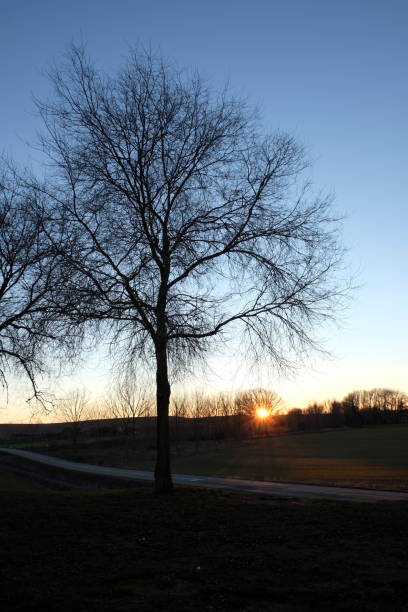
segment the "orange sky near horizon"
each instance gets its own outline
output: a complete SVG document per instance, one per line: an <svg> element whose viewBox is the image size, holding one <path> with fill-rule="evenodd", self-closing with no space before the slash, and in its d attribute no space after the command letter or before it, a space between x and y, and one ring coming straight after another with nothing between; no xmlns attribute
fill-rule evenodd
<svg viewBox="0 0 408 612"><path fill-rule="evenodd" d="M184 385L180 383L174 385L174 393L184 388L188 391L197 390L207 393L216 393L220 391L228 391L235 392L239 390L257 387L272 388L282 398L286 409L295 407L304 408L310 403L333 399L342 399L348 392L358 389L369 389L377 387L393 388L408 392L403 364L398 367L391 363L389 369L374 364L342 363L341 359L334 359L327 361L315 361L312 368L303 367L289 377L280 377L264 371L250 371L237 363L233 364L231 360L219 358L211 361L204 383L200 375L188 378ZM90 401L102 402L109 392L110 371L97 360L87 364L87 367L74 375L61 378L58 385L53 389L57 397L63 397L66 391L79 388L88 390ZM30 388L27 381L15 379L9 382L8 399L4 391L0 404L0 423L25 423L31 421L31 413L26 401L30 394ZM37 417L45 423L56 419L39 413Z"/></svg>

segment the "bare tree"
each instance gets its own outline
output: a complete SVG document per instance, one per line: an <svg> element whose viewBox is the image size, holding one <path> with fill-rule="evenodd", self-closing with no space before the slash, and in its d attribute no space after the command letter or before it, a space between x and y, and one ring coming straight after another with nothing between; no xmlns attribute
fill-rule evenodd
<svg viewBox="0 0 408 612"><path fill-rule="evenodd" d="M232 414L233 410L234 400L231 393L222 391L215 396L216 410L217 416L227 417Z"/></svg>
<svg viewBox="0 0 408 612"><path fill-rule="evenodd" d="M69 425L73 445L76 446L81 432L81 423L88 419L89 398L87 393L85 390L77 389L65 394L67 395L56 404L56 414L59 419Z"/></svg>
<svg viewBox="0 0 408 612"><path fill-rule="evenodd" d="M54 285L57 257L48 240L45 229L46 216L37 192L23 184L16 171L4 162L0 175L0 381L3 386L7 386L7 374L13 370L22 371L30 381L34 392L34 396L41 400L45 399L45 394L39 392L36 376L44 371L46 359L46 348L56 350L58 342L62 342L62 336L59 332L55 314L49 307L49 297Z"/></svg>
<svg viewBox="0 0 408 612"><path fill-rule="evenodd" d="M310 403L307 407L304 412L308 416L307 421L310 428L314 429L318 429L322 427L325 422L325 407L323 403L319 403L315 402Z"/></svg>
<svg viewBox="0 0 408 612"><path fill-rule="evenodd" d="M345 289L337 284L335 272L343 258L328 196L314 196L303 174L308 165L303 149L292 137L282 133L264 136L258 119L245 103L224 92L217 96L197 77L178 72L150 54L134 52L118 75L109 78L91 64L82 49L72 48L66 64L51 73L55 97L39 106L47 130L41 143L54 164L54 179L42 190L48 194L68 235L64 264L71 270L69 283L62 287L59 301L78 322L106 322L129 363L141 355L155 363L157 391L157 460L155 472L156 491L171 491L169 423L170 380L173 374L181 372L218 341L225 342L229 334L244 333L252 354L283 368L316 344L312 332L315 324L331 317Z"/></svg>
<svg viewBox="0 0 408 612"><path fill-rule="evenodd" d="M172 400L170 408L170 413L173 418L174 430L173 438L177 452L180 453L181 449L181 441L183 441L185 437L186 421L188 414L188 398L186 393L178 393L176 394L172 394Z"/></svg>
<svg viewBox="0 0 408 612"><path fill-rule="evenodd" d="M282 400L276 392L270 389L260 387L239 391L235 394L234 401L234 417L236 433L237 438L243 435L250 435L261 430L265 436L271 425L271 416L278 411L282 404Z"/></svg>
<svg viewBox="0 0 408 612"><path fill-rule="evenodd" d="M221 391L216 394L214 398L215 408L215 412L218 417L221 417L218 420L218 434L217 434L219 438L226 437L230 436L231 424L231 416L234 412L234 406L235 406L233 394L230 392Z"/></svg>
<svg viewBox="0 0 408 612"><path fill-rule="evenodd" d="M269 415L276 413L282 405L282 398L273 390L260 387L237 392L235 396L236 412L252 417L256 416L257 410L262 409L266 410Z"/></svg>
<svg viewBox="0 0 408 612"><path fill-rule="evenodd" d="M189 413L188 413L192 423L194 444L196 451L199 449L200 441L203 436L203 428L206 417L208 420L208 398L203 392L196 390L190 394L188 398Z"/></svg>
<svg viewBox="0 0 408 612"><path fill-rule="evenodd" d="M138 383L134 376L130 376L126 372L124 376L118 380L113 392L107 400L106 406L108 414L114 418L120 420L125 431L129 432L134 439L136 434L137 419L150 416L152 401L147 388L144 384Z"/></svg>

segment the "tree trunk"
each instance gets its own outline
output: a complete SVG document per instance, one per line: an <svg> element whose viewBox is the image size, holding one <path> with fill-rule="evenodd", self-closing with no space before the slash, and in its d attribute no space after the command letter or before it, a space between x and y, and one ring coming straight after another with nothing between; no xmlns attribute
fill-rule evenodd
<svg viewBox="0 0 408 612"><path fill-rule="evenodd" d="M170 458L169 406L170 398L170 385L168 380L167 351L166 342L162 340L156 343L156 381L157 387L156 391L157 405L157 453L155 471L155 492L161 494L171 492L173 487L171 475Z"/></svg>

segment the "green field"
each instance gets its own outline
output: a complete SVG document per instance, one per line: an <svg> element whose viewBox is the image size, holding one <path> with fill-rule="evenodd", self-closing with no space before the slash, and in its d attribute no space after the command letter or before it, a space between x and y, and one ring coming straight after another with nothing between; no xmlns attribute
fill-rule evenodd
<svg viewBox="0 0 408 612"><path fill-rule="evenodd" d="M198 448L192 443L180 447L178 451L173 451L172 464L174 472L189 474L210 475L262 480L276 480L396 489L408 489L408 425L387 425L375 427L342 429L314 433L292 434L241 441L219 442L200 442ZM154 450L126 448L124 444L113 446L109 440L105 445L84 443L75 449L66 446L49 449L50 454L70 459L99 464L153 470L155 455Z"/></svg>
<svg viewBox="0 0 408 612"><path fill-rule="evenodd" d="M305 611L374 612L405 610L408 602L408 534L408 503L357 504L250 498L208 491L178 490L171 496L157 497L148 488L94 492L53 491L41 486L32 490L29 482L0 471L0 609L6 611L127 611L150 612L158 610L187 612L222 611L259 611L292 612Z"/></svg>
<svg viewBox="0 0 408 612"><path fill-rule="evenodd" d="M289 434L238 441L200 441L198 445L192 442L173 447L172 463L173 471L179 473L262 480L274 480L382 488L394 490L408 490L408 425L386 425L361 428L351 428L310 433ZM112 438L105 440L84 438L74 449L67 441L47 447L39 442L20 446L68 459L101 465L154 470L155 452L153 448L145 449L142 439L139 444L130 444L128 440Z"/></svg>
<svg viewBox="0 0 408 612"><path fill-rule="evenodd" d="M282 480L319 483L348 484L352 486L370 486L408 489L408 426L384 426L359 429L352 429L266 438L246 441L242 443L196 453L189 456L175 456L173 460L173 469L177 472L265 480Z"/></svg>

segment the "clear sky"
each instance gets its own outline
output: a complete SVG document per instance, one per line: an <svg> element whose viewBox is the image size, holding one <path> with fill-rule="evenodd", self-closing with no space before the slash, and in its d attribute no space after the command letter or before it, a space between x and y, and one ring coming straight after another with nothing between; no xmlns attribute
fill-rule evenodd
<svg viewBox="0 0 408 612"><path fill-rule="evenodd" d="M331 331L327 346L334 354L332 361L314 358L312 368L304 368L288 380L260 374L247 381L225 359L214 362L215 373L211 382L218 387L262 383L275 387L290 405L304 405L309 401L344 395L348 390L378 386L398 387L408 392L407 367L408 330L406 320L408 309L407 267L408 259L408 209L407 192L408 148L408 3L404 0L207 0L203 3L196 0L69 0L0 0L0 149L22 163L35 160L36 154L28 149L25 141L33 141L40 124L34 112L32 96L45 97L49 86L43 72L52 61L58 61L70 42L86 42L89 53L102 68L115 71L131 46L141 43L157 48L181 67L194 68L218 87L228 80L233 90L245 95L262 110L266 130L279 128L293 133L307 146L314 161L313 177L317 186L335 193L337 208L347 215L344 234L346 243L351 247L349 258L361 286L341 327ZM96 389L105 377L99 365L82 373L80 381L93 380ZM10 406L0 412L0 420L20 417Z"/></svg>

